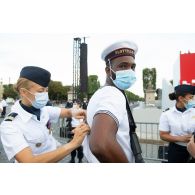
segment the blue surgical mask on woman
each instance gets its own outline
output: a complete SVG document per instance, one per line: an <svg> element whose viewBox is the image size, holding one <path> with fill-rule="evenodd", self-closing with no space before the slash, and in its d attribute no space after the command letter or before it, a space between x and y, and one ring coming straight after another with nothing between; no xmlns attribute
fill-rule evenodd
<svg viewBox="0 0 195 195"><path fill-rule="evenodd" d="M120 89L123 90L130 88L135 82L136 81L136 77L135 73L132 69L124 70L116 71L116 72L112 70L111 66L110 68L112 72L113 71L115 73L116 77L114 80L112 77L110 77L112 80L115 86Z"/></svg>
<svg viewBox="0 0 195 195"><path fill-rule="evenodd" d="M32 106L38 109L40 109L44 107L44 105L45 107L49 99L48 94L48 92L42 92L40 93L35 93L35 99L32 103Z"/></svg>
<svg viewBox="0 0 195 195"><path fill-rule="evenodd" d="M189 100L188 100L186 104L184 104L186 108L186 109L195 108L195 100L193 99Z"/></svg>
<svg viewBox="0 0 195 195"><path fill-rule="evenodd" d="M46 106L47 102L49 101L48 92L38 92L34 94L27 90L28 92L35 96L35 100L33 101L31 101L28 97L27 99L31 102L33 107L39 109L44 108L42 107Z"/></svg>

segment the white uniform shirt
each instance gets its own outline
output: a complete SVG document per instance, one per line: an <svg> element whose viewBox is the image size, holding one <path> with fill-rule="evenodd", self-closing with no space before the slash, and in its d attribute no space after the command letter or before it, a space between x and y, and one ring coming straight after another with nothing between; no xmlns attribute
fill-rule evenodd
<svg viewBox="0 0 195 195"><path fill-rule="evenodd" d="M163 112L160 118L159 129L160 131L169 132L170 132L170 135L175 136L180 136L190 134L194 132L195 130L195 108L193 108L189 109L184 112L183 113L177 110L176 107L174 107L169 110L164 112ZM178 144L184 146L188 145L187 144L182 142L175 142Z"/></svg>
<svg viewBox="0 0 195 195"><path fill-rule="evenodd" d="M116 136L116 138L118 142L123 150L129 162L134 162L134 158L130 145L129 126L128 117L126 109L126 101L124 96L117 88L110 86L105 86L97 91L91 98L87 108L87 121L90 127L92 127L92 124L94 116L99 113L104 113L110 115L115 121L117 125L118 129ZM95 156L92 153L89 147L89 136L91 135L87 135L84 140L83 145L84 149L84 153L89 163L90 162L99 162Z"/></svg>
<svg viewBox="0 0 195 195"><path fill-rule="evenodd" d="M37 120L37 117L28 112L23 109L18 100L12 108L11 112L19 114L11 121L3 121L0 126L1 140L6 154L9 160L10 160L19 152L28 146L32 149L32 153L35 155L48 152L56 149L56 142L51 133L49 135L49 131L46 125L49 120L52 122L57 122L58 118L59 118L61 109L56 107L46 106L41 109L40 120L41 121Z"/></svg>

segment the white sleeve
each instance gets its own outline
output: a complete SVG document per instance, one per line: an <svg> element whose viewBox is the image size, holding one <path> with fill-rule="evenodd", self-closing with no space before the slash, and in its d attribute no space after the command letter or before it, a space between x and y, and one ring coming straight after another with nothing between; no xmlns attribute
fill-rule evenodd
<svg viewBox="0 0 195 195"><path fill-rule="evenodd" d="M46 106L44 107L46 108L49 115L49 118L52 123L57 123L60 116L61 110L62 109L58 107Z"/></svg>
<svg viewBox="0 0 195 195"><path fill-rule="evenodd" d="M170 130L170 128L167 115L165 114L167 113L162 113L160 118L159 127L159 131L169 132Z"/></svg>
<svg viewBox="0 0 195 195"><path fill-rule="evenodd" d="M94 116L97 114L102 113L108 114L110 116L114 119L118 127L124 117L126 110L126 101L124 95L117 89L113 89L109 91L109 88L106 94L105 92L104 95L99 102L97 106L95 111L95 115Z"/></svg>
<svg viewBox="0 0 195 195"><path fill-rule="evenodd" d="M1 136L1 140L6 154L9 160L10 160L18 153L25 148L29 146L24 137L20 129L18 129L16 125L15 127L12 122L6 122L6 121L2 123L0 128Z"/></svg>

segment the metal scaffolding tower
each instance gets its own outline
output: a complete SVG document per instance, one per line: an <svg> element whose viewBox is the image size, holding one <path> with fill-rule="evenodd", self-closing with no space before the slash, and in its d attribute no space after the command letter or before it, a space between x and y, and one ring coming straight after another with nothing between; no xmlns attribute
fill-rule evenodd
<svg viewBox="0 0 195 195"><path fill-rule="evenodd" d="M80 52L81 38L74 38L73 43L73 99L77 99L78 97L77 93L79 89L80 85Z"/></svg>

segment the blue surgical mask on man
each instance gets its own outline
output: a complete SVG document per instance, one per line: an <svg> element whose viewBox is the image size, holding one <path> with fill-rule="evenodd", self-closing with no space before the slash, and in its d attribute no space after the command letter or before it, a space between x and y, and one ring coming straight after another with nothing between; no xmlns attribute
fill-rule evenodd
<svg viewBox="0 0 195 195"><path fill-rule="evenodd" d="M111 76L110 78L111 78L113 82L116 87L122 90L125 90L131 87L136 81L136 77L135 73L132 69L124 70L117 71L115 72L111 67L110 65L110 69L116 76L116 77L114 80Z"/></svg>

